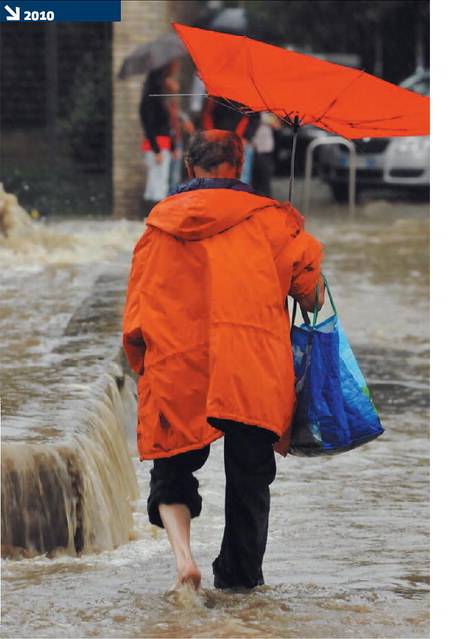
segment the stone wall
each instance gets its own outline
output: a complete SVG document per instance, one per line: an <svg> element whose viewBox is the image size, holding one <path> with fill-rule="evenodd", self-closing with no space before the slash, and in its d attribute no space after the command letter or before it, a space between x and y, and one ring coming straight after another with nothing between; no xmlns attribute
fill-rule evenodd
<svg viewBox="0 0 455 639"><path fill-rule="evenodd" d="M142 136L138 110L144 76L137 75L121 81L117 76L123 60L136 46L151 41L170 28L170 3L166 1L148 0L128 0L122 2L122 22L114 23L113 38L113 208L115 217L135 218L144 213L142 196L145 182L145 169L140 148Z"/></svg>

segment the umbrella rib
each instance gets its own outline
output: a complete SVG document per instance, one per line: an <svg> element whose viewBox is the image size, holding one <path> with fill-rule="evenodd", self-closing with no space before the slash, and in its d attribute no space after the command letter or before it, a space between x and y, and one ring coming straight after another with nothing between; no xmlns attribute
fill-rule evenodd
<svg viewBox="0 0 455 639"><path fill-rule="evenodd" d="M339 100L342 95L359 79L366 74L366 70L362 70L356 77L343 88L340 92L330 103L327 107L325 111L314 122L320 122L335 105Z"/></svg>
<svg viewBox="0 0 455 639"><path fill-rule="evenodd" d="M268 106L266 101L260 91L255 81L252 71L251 66L252 64L250 52L248 45L248 38L244 36L244 42L246 50L247 56L247 72L254 87L259 97L262 101L266 109L269 110L269 106Z"/></svg>
<svg viewBox="0 0 455 639"><path fill-rule="evenodd" d="M238 107L233 106L229 104L229 100L221 96L221 100L219 100L210 95L207 95L207 98L220 105L224 107L232 110L238 113L246 112L247 111L241 109ZM254 111L249 111L246 113L254 113Z"/></svg>
<svg viewBox="0 0 455 639"><path fill-rule="evenodd" d="M338 131L334 129L329 125L325 122L323 122L324 128L328 130L329 132L334 134L339 137L341 137L347 141L352 141L344 135ZM309 122L309 124L312 124L312 122Z"/></svg>
<svg viewBox="0 0 455 639"><path fill-rule="evenodd" d="M369 127L368 126L367 131L371 131L371 130L375 131L390 132L409 132L410 130L406 128L400 128L378 127ZM361 127L356 126L349 123L348 125L353 127L360 131ZM411 135L411 133L408 134Z"/></svg>
<svg viewBox="0 0 455 639"><path fill-rule="evenodd" d="M327 116L328 119L342 123L347 123L351 124L355 126L361 124L368 124L393 120L402 119L404 115L398 115L394 116L386 117L372 119L368 119L362 120L363 119L352 120L348 120L331 116Z"/></svg>
<svg viewBox="0 0 455 639"><path fill-rule="evenodd" d="M238 112L246 114L249 114L255 112L250 109L249 109L241 103L237 103L229 98L223 97L222 99L226 101L228 104L224 106L228 106L230 105L232 109L236 110ZM241 106L236 106L239 105Z"/></svg>
<svg viewBox="0 0 455 639"><path fill-rule="evenodd" d="M369 125L369 121L351 121L339 119L332 118L328 118L336 123L351 127L360 131L362 127L363 128L367 128L367 130L382 131L406 132L408 129L402 127L400 128L396 128L373 126ZM328 126L326 121L324 121L324 126ZM363 127L359 125L366 125ZM380 120L374 120L379 122Z"/></svg>
<svg viewBox="0 0 455 639"><path fill-rule="evenodd" d="M380 131L391 132L389 131L398 132L406 132L409 130L405 128L376 127L372 126L368 126L367 131ZM328 118L338 124L344 125L361 132L362 128L358 126L358 123L354 122L350 122L346 120L336 120L333 118ZM334 132L334 131L325 119L324 121L320 121L329 131ZM337 132L335 133L348 140L352 139Z"/></svg>
<svg viewBox="0 0 455 639"><path fill-rule="evenodd" d="M251 81L259 97L262 101L267 111L275 113L279 119L283 121L284 123L289 124L289 123L286 119L279 115L274 110L270 108L256 83L251 67L252 62L251 57L250 50L248 46L248 39L245 35L244 40L246 44L247 58L247 71ZM286 114L287 116L290 114Z"/></svg>
<svg viewBox="0 0 455 639"><path fill-rule="evenodd" d="M354 120L352 121L334 118L329 116L329 119L344 125L360 131L364 128L367 128L367 131L391 132L399 134L407 134L408 136L417 135L422 135L422 133L415 133L414 130L407 127L376 126L372 126L372 123L379 122L385 122L393 120L399 120L406 116L402 115L398 115L385 118L366 120Z"/></svg>

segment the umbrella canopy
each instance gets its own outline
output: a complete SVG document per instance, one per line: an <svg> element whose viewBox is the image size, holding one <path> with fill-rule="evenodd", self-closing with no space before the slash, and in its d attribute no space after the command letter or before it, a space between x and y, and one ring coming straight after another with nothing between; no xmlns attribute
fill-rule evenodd
<svg viewBox="0 0 455 639"><path fill-rule="evenodd" d="M294 52L245 37L205 30L174 23L174 28L186 46L210 95L244 104L251 112L270 111L290 123L309 124L350 139L370 137L417 136L429 134L429 98L402 88L359 70L328 62L306 55Z"/></svg>
<svg viewBox="0 0 455 639"><path fill-rule="evenodd" d="M118 75L119 79L124 79L132 75L139 74L144 74L150 71L163 67L175 59L187 54L187 52L179 37L173 31L165 34L153 41L139 46L129 55L125 59Z"/></svg>

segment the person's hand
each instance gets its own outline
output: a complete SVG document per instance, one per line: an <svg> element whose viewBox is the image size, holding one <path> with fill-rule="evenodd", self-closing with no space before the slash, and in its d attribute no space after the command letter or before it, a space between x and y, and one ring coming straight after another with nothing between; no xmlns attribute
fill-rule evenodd
<svg viewBox="0 0 455 639"><path fill-rule="evenodd" d="M163 156L162 153L158 152L160 153L155 153L155 161L157 165L159 165L161 164L163 160Z"/></svg>
<svg viewBox="0 0 455 639"><path fill-rule="evenodd" d="M319 279L317 284L312 292L308 295L298 300L300 305L302 309L306 311L313 312L317 300L318 302L317 307L320 311L324 303L325 297L325 285L324 280L322 274Z"/></svg>

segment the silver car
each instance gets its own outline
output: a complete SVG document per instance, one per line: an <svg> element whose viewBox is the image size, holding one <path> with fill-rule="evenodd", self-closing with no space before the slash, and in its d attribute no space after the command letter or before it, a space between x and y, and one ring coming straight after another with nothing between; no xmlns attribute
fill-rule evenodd
<svg viewBox="0 0 455 639"><path fill-rule="evenodd" d="M428 191L430 177L430 143L429 136L420 137L366 138L354 141L357 152L356 186L358 191L368 187L406 187ZM331 188L334 198L338 201L346 201L348 197L349 152L346 147L339 145L328 145L320 148L319 155L319 175ZM402 82L400 86L429 96L430 80L429 70L420 70Z"/></svg>

